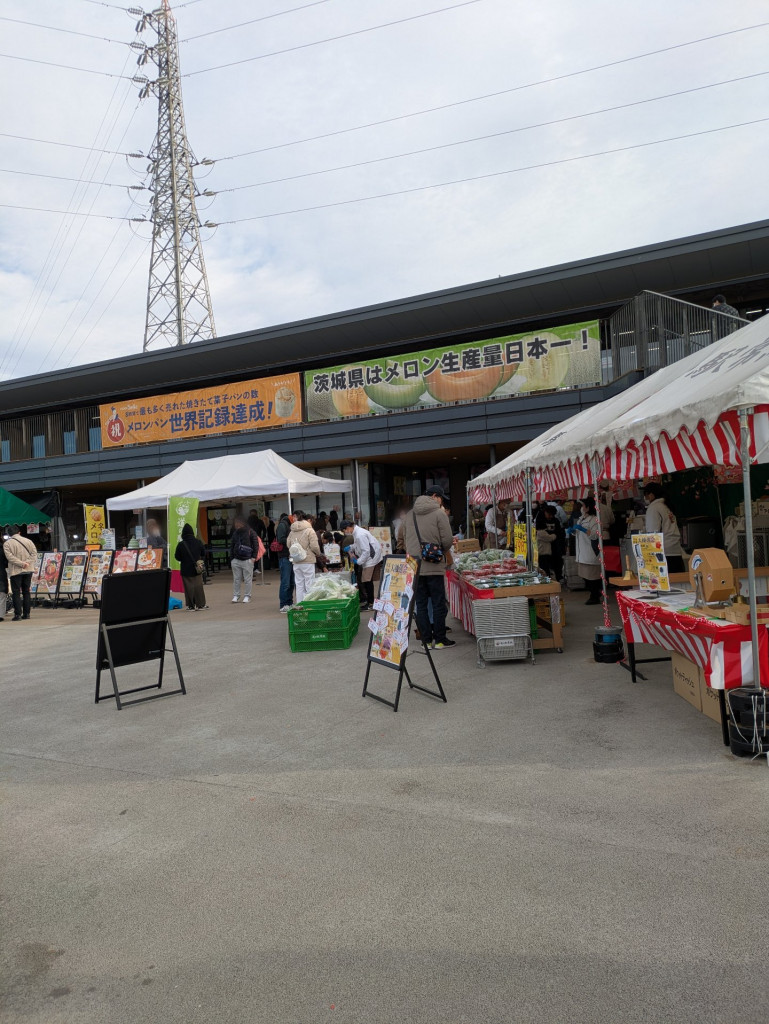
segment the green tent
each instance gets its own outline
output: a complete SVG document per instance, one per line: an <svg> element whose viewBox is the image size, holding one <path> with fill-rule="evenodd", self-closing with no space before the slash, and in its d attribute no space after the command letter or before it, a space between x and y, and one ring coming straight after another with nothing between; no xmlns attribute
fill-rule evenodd
<svg viewBox="0 0 769 1024"><path fill-rule="evenodd" d="M51 522L51 517L6 490L0 488L0 525L21 525L35 523L47 523Z"/></svg>

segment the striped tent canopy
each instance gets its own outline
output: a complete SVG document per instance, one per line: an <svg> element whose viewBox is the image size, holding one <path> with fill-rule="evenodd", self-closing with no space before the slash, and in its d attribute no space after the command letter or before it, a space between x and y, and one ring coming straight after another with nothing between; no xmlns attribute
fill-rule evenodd
<svg viewBox="0 0 769 1024"><path fill-rule="evenodd" d="M592 484L594 467L597 477L622 481L709 465L737 466L741 464L738 410L750 408L751 462L769 462L769 316L765 316L701 351L660 370L620 394L559 424L467 484L472 501L490 501L494 491L498 498L523 498L526 469L531 471L532 491L538 498L563 489L583 490Z"/></svg>

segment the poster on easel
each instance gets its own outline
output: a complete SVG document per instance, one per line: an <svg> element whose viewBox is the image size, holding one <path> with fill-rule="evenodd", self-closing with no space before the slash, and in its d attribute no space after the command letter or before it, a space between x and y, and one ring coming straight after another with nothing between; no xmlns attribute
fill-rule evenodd
<svg viewBox="0 0 769 1024"><path fill-rule="evenodd" d="M133 572L136 570L137 558L139 553L138 549L124 549L115 552L111 571L111 575L115 575L123 573Z"/></svg>
<svg viewBox="0 0 769 1024"><path fill-rule="evenodd" d="M386 526L371 526L368 531L379 541L382 548L383 557L393 553L392 540L392 535L391 528Z"/></svg>
<svg viewBox="0 0 769 1024"><path fill-rule="evenodd" d="M368 627L372 634L368 658L398 669L409 646L409 628L413 606L418 566L417 560L410 556L403 557L388 555L383 562L379 597L374 602L374 616L369 620Z"/></svg>
<svg viewBox="0 0 769 1024"><path fill-rule="evenodd" d="M46 596L52 598L56 597L64 556L62 552L44 552L42 558L36 592L36 597Z"/></svg>
<svg viewBox="0 0 769 1024"><path fill-rule="evenodd" d="M162 558L163 552L161 548L152 548L146 547L139 549L136 567L137 571L160 569L162 568Z"/></svg>
<svg viewBox="0 0 769 1024"><path fill-rule="evenodd" d="M88 557L86 552L66 552L64 556L62 573L59 588L59 595L79 596L83 587Z"/></svg>
<svg viewBox="0 0 769 1024"><path fill-rule="evenodd" d="M43 556L41 552L38 552L33 563L32 577L30 587L30 592L31 596L36 596Z"/></svg>
<svg viewBox="0 0 769 1024"><path fill-rule="evenodd" d="M101 596L102 583L103 577L110 572L113 554L111 550L96 550L90 552L86 573L84 593L93 595L98 598Z"/></svg>
<svg viewBox="0 0 769 1024"><path fill-rule="evenodd" d="M642 534L634 534L632 540L633 552L636 558L639 583L639 587L642 591L663 593L671 591L670 585L667 561L664 552L663 535L659 533Z"/></svg>

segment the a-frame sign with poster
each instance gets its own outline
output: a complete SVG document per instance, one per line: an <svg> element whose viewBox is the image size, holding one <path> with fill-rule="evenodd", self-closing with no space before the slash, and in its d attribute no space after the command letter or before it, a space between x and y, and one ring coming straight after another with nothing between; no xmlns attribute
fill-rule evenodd
<svg viewBox="0 0 769 1024"><path fill-rule="evenodd" d="M367 657L367 665L362 696L368 696L390 707L397 713L404 677L409 687L440 699L445 703L447 699L427 644L423 642L415 653L426 654L438 691L428 689L413 682L406 667L419 573L419 562L411 556L390 554L383 560L379 598L374 603L374 614L367 626L371 633ZM374 663L399 672L395 700L390 700L368 690L371 670Z"/></svg>

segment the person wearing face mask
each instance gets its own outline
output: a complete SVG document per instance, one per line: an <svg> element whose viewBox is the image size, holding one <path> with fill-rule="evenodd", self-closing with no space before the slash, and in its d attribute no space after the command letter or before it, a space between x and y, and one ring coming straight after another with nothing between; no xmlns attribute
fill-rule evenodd
<svg viewBox="0 0 769 1024"><path fill-rule="evenodd" d="M147 546L151 548L158 548L162 550L162 561L161 568L168 568L168 545L166 539L162 537L159 523L154 519L147 519Z"/></svg>
<svg viewBox="0 0 769 1024"><path fill-rule="evenodd" d="M602 580L600 559L596 550L600 529L594 498L589 497L575 503L573 516L578 516L570 530L575 536L576 548L577 572L584 581L589 594L587 605L596 605L601 603Z"/></svg>
<svg viewBox="0 0 769 1024"><path fill-rule="evenodd" d="M686 571L684 561L679 528L674 514L666 503L663 491L659 484L651 482L644 487L644 500L647 505L645 528L647 533L661 533L663 537L663 549L667 561L669 573L682 573Z"/></svg>

